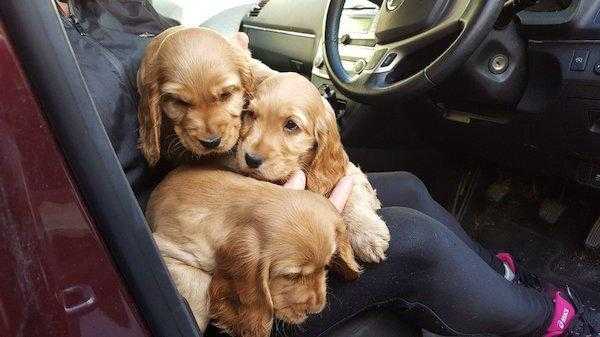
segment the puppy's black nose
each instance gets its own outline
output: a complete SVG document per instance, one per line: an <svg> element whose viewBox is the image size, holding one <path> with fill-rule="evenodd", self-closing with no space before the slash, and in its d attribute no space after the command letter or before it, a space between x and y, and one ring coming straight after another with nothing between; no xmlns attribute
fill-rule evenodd
<svg viewBox="0 0 600 337"><path fill-rule="evenodd" d="M221 138L219 137L215 137L205 140L200 140L200 142L205 148L209 149L213 149L217 147L218 147L221 142Z"/></svg>
<svg viewBox="0 0 600 337"><path fill-rule="evenodd" d="M263 163L263 159L259 156L258 155L254 155L247 153L245 155L245 160L247 164L250 168L256 169L257 168Z"/></svg>

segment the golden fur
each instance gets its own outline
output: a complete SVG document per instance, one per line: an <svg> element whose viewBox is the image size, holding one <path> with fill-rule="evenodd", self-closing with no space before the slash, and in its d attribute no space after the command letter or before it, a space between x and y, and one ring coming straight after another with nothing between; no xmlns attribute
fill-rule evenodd
<svg viewBox="0 0 600 337"><path fill-rule="evenodd" d="M381 207L375 192L363 173L350 162L341 142L334 114L328 103L322 98L312 83L302 76L294 73L279 73L271 76L258 85L244 116L235 161L235 169L258 179L274 182L284 182L296 171L300 169L306 172L308 189L323 195L328 195L343 176L349 175L354 178L354 186L343 213L354 251L361 260L368 262L379 262L384 260L390 237L388 228L375 212ZM246 158L248 154L262 159L262 164L255 169L247 165Z"/></svg>
<svg viewBox="0 0 600 337"><path fill-rule="evenodd" d="M301 323L310 314L318 313L324 308L326 300L326 267L331 265L349 279L357 278L360 269L354 258L344 224L338 212L328 200L314 193L288 189L229 172L195 166L183 166L170 173L152 193L146 215L154 231L155 239L178 289L188 301L201 328L205 327L210 316L218 326L235 336L269 337L274 316L289 323Z"/></svg>
<svg viewBox="0 0 600 337"><path fill-rule="evenodd" d="M189 28L178 26L166 30L156 37L148 46L138 72L138 88L140 99L138 116L140 127L140 147L150 166L155 166L162 156L181 163L183 155L195 157L218 153L225 153L231 150L237 142L241 123L241 114L247 97L252 91L254 82L251 69L251 58L248 50L236 43L237 39L228 40L213 30L202 28ZM206 142L215 139L220 139L219 145L213 148L202 145L202 141Z"/></svg>

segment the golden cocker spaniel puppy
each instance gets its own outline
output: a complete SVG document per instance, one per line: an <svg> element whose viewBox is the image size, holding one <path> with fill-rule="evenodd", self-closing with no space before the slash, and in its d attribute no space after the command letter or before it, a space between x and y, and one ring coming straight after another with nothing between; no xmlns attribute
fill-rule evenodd
<svg viewBox="0 0 600 337"><path fill-rule="evenodd" d="M288 189L230 172L195 166L183 166L170 173L152 193L146 213L158 246L179 291L188 301L201 328L205 327L210 316L215 324L234 336L255 337L268 337L275 317L294 324L302 323L308 315L320 312L326 304L326 276L329 265L349 280L358 277L359 267L354 258L343 221L337 209L325 198L309 191Z"/></svg>
<svg viewBox="0 0 600 337"><path fill-rule="evenodd" d="M287 180L296 170L306 171L308 189L323 195L328 195L343 176L352 176L354 180L354 187L342 214L348 229L351 244L357 257L366 262L383 262L389 244L390 236L387 226L377 213L381 206L375 192L363 172L350 162L341 142L334 114L328 102L322 98L312 83L301 75L293 73L278 73L269 77L257 86L243 119L234 167L243 173L261 180L280 183Z"/></svg>
<svg viewBox="0 0 600 337"><path fill-rule="evenodd" d="M248 97L253 90L254 81L251 69L251 56L245 45L236 38L228 40L216 32L206 28L189 28L178 26L166 30L153 39L147 47L138 72L137 82L140 99L138 115L139 123L139 144L142 152L151 167L156 165L162 156L179 164L202 156L226 153L234 147L238 139L241 122L241 114Z"/></svg>

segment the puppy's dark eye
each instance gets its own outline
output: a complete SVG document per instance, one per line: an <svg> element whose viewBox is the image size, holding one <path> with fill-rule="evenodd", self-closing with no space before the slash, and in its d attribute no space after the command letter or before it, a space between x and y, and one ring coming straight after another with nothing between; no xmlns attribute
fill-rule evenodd
<svg viewBox="0 0 600 337"><path fill-rule="evenodd" d="M181 100L177 100L177 103L182 106L185 107L191 107L192 105L191 103Z"/></svg>
<svg viewBox="0 0 600 337"><path fill-rule="evenodd" d="M232 92L228 91L224 92L219 95L219 100L223 102L228 100L232 95Z"/></svg>
<svg viewBox="0 0 600 337"><path fill-rule="evenodd" d="M294 281L300 279L300 277L303 275L299 273L297 274L289 274L285 275L285 278L289 280Z"/></svg>
<svg viewBox="0 0 600 337"><path fill-rule="evenodd" d="M293 120L289 120L285 123L284 128L285 130L291 132L297 131L299 128L299 127Z"/></svg>
<svg viewBox="0 0 600 337"><path fill-rule="evenodd" d="M191 105L192 104L188 102L181 99L181 98L173 96L170 96L169 99L174 103L181 106L186 107L190 107Z"/></svg>

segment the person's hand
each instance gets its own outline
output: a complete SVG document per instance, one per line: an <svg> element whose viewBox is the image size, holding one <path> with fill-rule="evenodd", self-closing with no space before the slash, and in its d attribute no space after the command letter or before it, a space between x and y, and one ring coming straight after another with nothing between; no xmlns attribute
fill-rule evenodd
<svg viewBox="0 0 600 337"><path fill-rule="evenodd" d="M329 199L339 212L342 212L348 199L352 189L353 185L353 179L350 177L343 177L338 183L330 195ZM304 172L300 170L295 172L290 178L283 186L287 188L298 190L304 190L306 186L306 177Z"/></svg>
<svg viewBox="0 0 600 337"><path fill-rule="evenodd" d="M232 36L233 37L229 40L240 47L245 50L248 49L249 43L249 38L247 34L243 32L237 32Z"/></svg>

